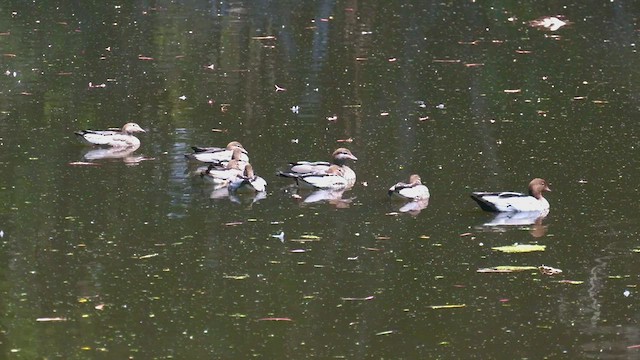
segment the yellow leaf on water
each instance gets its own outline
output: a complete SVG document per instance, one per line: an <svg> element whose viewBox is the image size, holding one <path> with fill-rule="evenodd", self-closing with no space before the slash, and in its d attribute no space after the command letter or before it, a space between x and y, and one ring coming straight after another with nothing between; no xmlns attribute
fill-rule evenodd
<svg viewBox="0 0 640 360"><path fill-rule="evenodd" d="M303 239L308 239L315 240L320 239L320 237L315 235L312 235L307 234L299 236Z"/></svg>
<svg viewBox="0 0 640 360"><path fill-rule="evenodd" d="M523 253L528 252L545 251L547 245L541 245L521 244L513 244L515 245L495 247L491 249L498 251L509 253Z"/></svg>
<svg viewBox="0 0 640 360"><path fill-rule="evenodd" d="M558 283L564 284L575 285L579 285L584 283L584 281L570 280L559 280Z"/></svg>
<svg viewBox="0 0 640 360"><path fill-rule="evenodd" d="M508 273L526 271L532 270L536 270L538 268L534 266L497 266L495 267L478 269L477 272L482 273Z"/></svg>
<svg viewBox="0 0 640 360"><path fill-rule="evenodd" d="M243 274L245 275L224 275L223 278L237 280L243 280L249 278L249 275L247 274Z"/></svg>
<svg viewBox="0 0 640 360"><path fill-rule="evenodd" d="M377 333L376 332L376 336L389 335L394 333L396 331L392 330L387 330L389 331L384 331Z"/></svg>
<svg viewBox="0 0 640 360"><path fill-rule="evenodd" d="M63 321L67 321L67 319L63 317L53 317L51 318L45 317L41 318L37 318L36 321L41 322L50 322Z"/></svg>
<svg viewBox="0 0 640 360"><path fill-rule="evenodd" d="M449 305L435 305L429 306L433 309L447 309L462 308L466 307L466 304L453 304Z"/></svg>

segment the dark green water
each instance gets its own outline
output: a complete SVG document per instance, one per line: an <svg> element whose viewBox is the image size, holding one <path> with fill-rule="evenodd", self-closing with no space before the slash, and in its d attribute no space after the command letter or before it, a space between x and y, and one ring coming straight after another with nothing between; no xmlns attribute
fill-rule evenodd
<svg viewBox="0 0 640 360"><path fill-rule="evenodd" d="M70 4L12 1L0 2L0 202L1 357L11 359L248 359L293 359L568 358L626 359L638 357L639 188L640 106L637 3L633 1L540 3L522 2L256 1L212 1ZM222 145L237 139L248 149L254 169L269 182L266 198L212 199L212 187L188 175L189 165L183 157L191 145ZM357 157L358 183L338 201L307 204L276 171L295 159L325 160L336 147L347 146ZM467 195L474 190L523 190L533 176L551 181L551 212L539 225L483 227L494 216L481 211ZM89 150L72 135L78 129L117 127L132 120L148 130L132 159L94 160L94 166L72 166ZM432 193L429 205L418 214L398 214L401 203L387 198L387 188L414 173L420 174ZM544 265L564 270L561 275L545 276L535 270L506 274L478 273L478 269L504 265ZM572 22L554 32L528 26L530 20L560 14ZM547 245L544 252L505 255L491 248L515 243Z"/></svg>

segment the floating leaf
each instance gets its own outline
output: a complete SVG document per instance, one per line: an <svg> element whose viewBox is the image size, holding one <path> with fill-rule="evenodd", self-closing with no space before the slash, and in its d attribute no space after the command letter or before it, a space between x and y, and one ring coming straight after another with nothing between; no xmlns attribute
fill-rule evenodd
<svg viewBox="0 0 640 360"><path fill-rule="evenodd" d="M46 322L63 321L67 321L67 318L61 317L54 317L48 318L50 317L46 317L42 318L37 318L36 321L41 322Z"/></svg>
<svg viewBox="0 0 640 360"><path fill-rule="evenodd" d="M570 280L565 279L563 280L559 280L558 283L564 284L575 285L579 285L584 283L584 281Z"/></svg>
<svg viewBox="0 0 640 360"><path fill-rule="evenodd" d="M292 319L284 317L267 317L263 318L257 319L257 321L293 321Z"/></svg>
<svg viewBox="0 0 640 360"><path fill-rule="evenodd" d="M237 280L243 280L249 278L249 276L248 274L245 274L241 275L223 275L223 278Z"/></svg>
<svg viewBox="0 0 640 360"><path fill-rule="evenodd" d="M528 252L545 251L546 245L519 244L518 244L507 246L493 247L492 250L500 251L507 253L523 253Z"/></svg>
<svg viewBox="0 0 640 360"><path fill-rule="evenodd" d="M478 269L477 272L482 273L508 273L535 270L538 268L534 266L497 266L495 267Z"/></svg>
<svg viewBox="0 0 640 360"><path fill-rule="evenodd" d="M374 299L374 296L369 296L367 297L360 298L350 297L341 297L341 300L346 301L366 301Z"/></svg>
<svg viewBox="0 0 640 360"><path fill-rule="evenodd" d="M447 309L462 308L466 307L466 304L453 304L449 305L435 305L429 306L433 309Z"/></svg>
<svg viewBox="0 0 640 360"><path fill-rule="evenodd" d="M551 31L556 31L561 28L572 23L568 21L561 15L557 16L547 16L536 19L529 22L529 26Z"/></svg>
<svg viewBox="0 0 640 360"><path fill-rule="evenodd" d="M541 273L541 274L550 276L555 275L562 273L562 271L563 270L544 265L542 265L538 267L538 268Z"/></svg>
<svg viewBox="0 0 640 360"><path fill-rule="evenodd" d="M100 164L96 163L80 161L75 161L77 162L72 162L68 163L68 165L75 166L100 166Z"/></svg>
<svg viewBox="0 0 640 360"><path fill-rule="evenodd" d="M377 333L376 332L376 336L378 336L387 335L392 334L396 332L393 330L387 330L389 331L384 331Z"/></svg>

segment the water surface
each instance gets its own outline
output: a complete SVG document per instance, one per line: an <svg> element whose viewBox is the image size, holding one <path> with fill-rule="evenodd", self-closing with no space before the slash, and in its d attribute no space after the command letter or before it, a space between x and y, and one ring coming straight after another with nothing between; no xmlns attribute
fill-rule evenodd
<svg viewBox="0 0 640 360"><path fill-rule="evenodd" d="M82 8L44 3L6 2L0 6L0 46L4 76L0 77L0 221L2 296L1 350L5 358L507 358L633 358L637 357L638 211L638 13L634 1L552 4L328 1L184 2L84 3ZM221 197L199 178L188 176L192 166L183 157L191 145L222 145L237 139L248 149L256 171L270 183L265 199ZM295 159L324 160L336 147L347 146L360 159L353 165L359 181L338 201L305 204L306 193L274 174ZM533 176L551 181L551 213L536 226L487 227L494 216L481 211L467 195L472 190L523 190ZM133 120L148 130L131 159L94 160L92 166L73 166L89 150L72 135L76 129L116 127ZM398 212L403 203L387 198L386 188L416 172L433 194L427 207L415 215ZM477 273L478 269L503 265L552 266L564 273L548 277L534 270L508 274ZM530 26L528 21L562 13L570 23L554 32ZM491 248L516 243L547 245L544 252L505 255Z"/></svg>

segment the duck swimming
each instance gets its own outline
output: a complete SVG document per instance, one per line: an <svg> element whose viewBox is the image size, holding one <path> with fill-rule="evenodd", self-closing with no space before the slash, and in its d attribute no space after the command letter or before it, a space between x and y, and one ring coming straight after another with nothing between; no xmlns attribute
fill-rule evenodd
<svg viewBox="0 0 640 360"><path fill-rule="evenodd" d="M132 134L139 132L145 133L146 131L137 124L135 123L128 123L123 126L121 130L83 130L75 132L77 136L81 137L84 142L91 145L95 145L108 146L116 148L135 147L140 147L140 140Z"/></svg>
<svg viewBox="0 0 640 360"><path fill-rule="evenodd" d="M321 189L331 189L335 190L340 189L344 189L354 184L345 177L343 168L335 164L330 166L323 172L303 174L299 175L296 179L297 184L302 187Z"/></svg>
<svg viewBox="0 0 640 360"><path fill-rule="evenodd" d="M427 199L430 197L429 189L426 186L422 184L420 176L416 174L410 176L408 183L400 182L396 184L389 188L388 193L390 196L394 196L415 201Z"/></svg>
<svg viewBox="0 0 640 360"><path fill-rule="evenodd" d="M347 160L357 161L358 159L353 155L349 149L343 148L337 148L332 154L332 162L318 161L313 162L309 161L299 161L288 164L290 165L289 170L277 172L280 176L298 179L299 178L311 174L324 174L333 164L342 170L342 177L352 184L355 183L356 175L354 171L346 165Z"/></svg>
<svg viewBox="0 0 640 360"><path fill-rule="evenodd" d="M529 184L529 188L528 193L508 192L472 192L471 197L484 211L498 212L523 212L548 210L550 206L548 202L543 196L543 192L551 191L546 180L539 178L534 178Z"/></svg>
<svg viewBox="0 0 640 360"><path fill-rule="evenodd" d="M245 167L242 175L239 175L229 181L229 186L228 184L229 191L240 191L243 189L256 192L262 192L266 191L266 187L267 183L262 177L255 175L253 168L251 164L247 163Z"/></svg>
<svg viewBox="0 0 640 360"><path fill-rule="evenodd" d="M206 163L218 163L218 164L232 160L234 154L234 150L238 150L241 152L239 160L246 162L249 161L247 150L237 141L230 141L225 148L219 147L201 147L193 146L192 148L194 152L190 154L185 154L186 158Z"/></svg>

